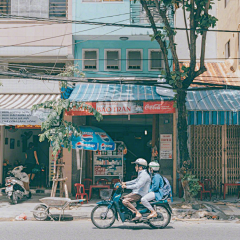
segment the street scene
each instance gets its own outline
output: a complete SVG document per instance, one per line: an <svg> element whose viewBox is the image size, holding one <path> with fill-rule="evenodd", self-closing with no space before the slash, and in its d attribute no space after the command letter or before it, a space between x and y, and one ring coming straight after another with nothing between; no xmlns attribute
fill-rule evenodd
<svg viewBox="0 0 240 240"><path fill-rule="evenodd" d="M239 2L233 0L39 0L0 0L0 239L123 239L239 239L240 230L240 38L239 19L240 13Z"/></svg>

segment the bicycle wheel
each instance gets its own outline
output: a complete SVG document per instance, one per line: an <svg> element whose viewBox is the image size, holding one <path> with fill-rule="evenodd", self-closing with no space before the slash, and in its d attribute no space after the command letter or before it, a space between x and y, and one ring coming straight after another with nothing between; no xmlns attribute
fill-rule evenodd
<svg viewBox="0 0 240 240"><path fill-rule="evenodd" d="M92 210L91 215L91 220L92 222L97 228L104 229L111 227L114 224L115 220L115 211L112 209L108 209L108 206L106 205L98 205Z"/></svg>
<svg viewBox="0 0 240 240"><path fill-rule="evenodd" d="M162 229L166 227L169 223L171 219L171 216L166 208L162 206L156 206L156 211L158 216L155 218L153 218L149 219L149 226L155 229Z"/></svg>

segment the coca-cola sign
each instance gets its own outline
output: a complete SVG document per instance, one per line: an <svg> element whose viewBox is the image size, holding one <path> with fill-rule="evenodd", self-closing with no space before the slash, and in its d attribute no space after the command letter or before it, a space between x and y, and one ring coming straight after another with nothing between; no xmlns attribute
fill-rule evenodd
<svg viewBox="0 0 240 240"><path fill-rule="evenodd" d="M175 112L174 103L173 101L163 101L159 102L144 102L144 109L143 113L146 114L156 114L173 113Z"/></svg>

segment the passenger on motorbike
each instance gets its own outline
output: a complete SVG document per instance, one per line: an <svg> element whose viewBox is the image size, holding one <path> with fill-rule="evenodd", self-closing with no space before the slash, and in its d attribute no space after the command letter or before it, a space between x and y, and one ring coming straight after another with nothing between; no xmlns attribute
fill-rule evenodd
<svg viewBox="0 0 240 240"><path fill-rule="evenodd" d="M149 191L146 195L141 198L141 203L152 212L147 216L147 220L148 219L152 218L157 217L157 213L153 208L149 202L149 201L154 200L158 201L162 199L163 197L163 192L161 189L163 188L164 184L164 183L163 179L159 173L159 171L160 165L156 162L153 162L149 163L149 172L150 172L152 176L151 185Z"/></svg>
<svg viewBox="0 0 240 240"><path fill-rule="evenodd" d="M137 173L138 171L138 177L135 179L131 181L125 182L122 183L122 187L128 189L132 189L132 193L129 194L123 197L123 199L122 203L134 213L136 214L136 217L132 219L134 221L139 220L142 216L140 212L134 207L132 203L135 202L139 201L142 197L148 193L148 190L150 186L151 180L150 176L147 171L147 162L146 160L142 158L138 158L133 164L135 164L135 169Z"/></svg>

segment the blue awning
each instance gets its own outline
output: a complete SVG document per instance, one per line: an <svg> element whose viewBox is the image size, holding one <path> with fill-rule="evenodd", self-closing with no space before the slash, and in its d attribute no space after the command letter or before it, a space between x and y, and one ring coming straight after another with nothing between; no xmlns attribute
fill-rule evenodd
<svg viewBox="0 0 240 240"><path fill-rule="evenodd" d="M188 110L188 124L191 125L240 125L240 91L236 90L210 90L208 91L194 91L188 92L186 105Z"/></svg>
<svg viewBox="0 0 240 240"><path fill-rule="evenodd" d="M90 83L86 84L82 83L77 85L71 94L69 98L72 101L95 102L103 101L106 102L111 101L115 102L120 101L160 101L165 100L165 101L174 99L172 97L164 96L159 95L156 91L156 87L150 86L137 85L125 84L102 84Z"/></svg>

